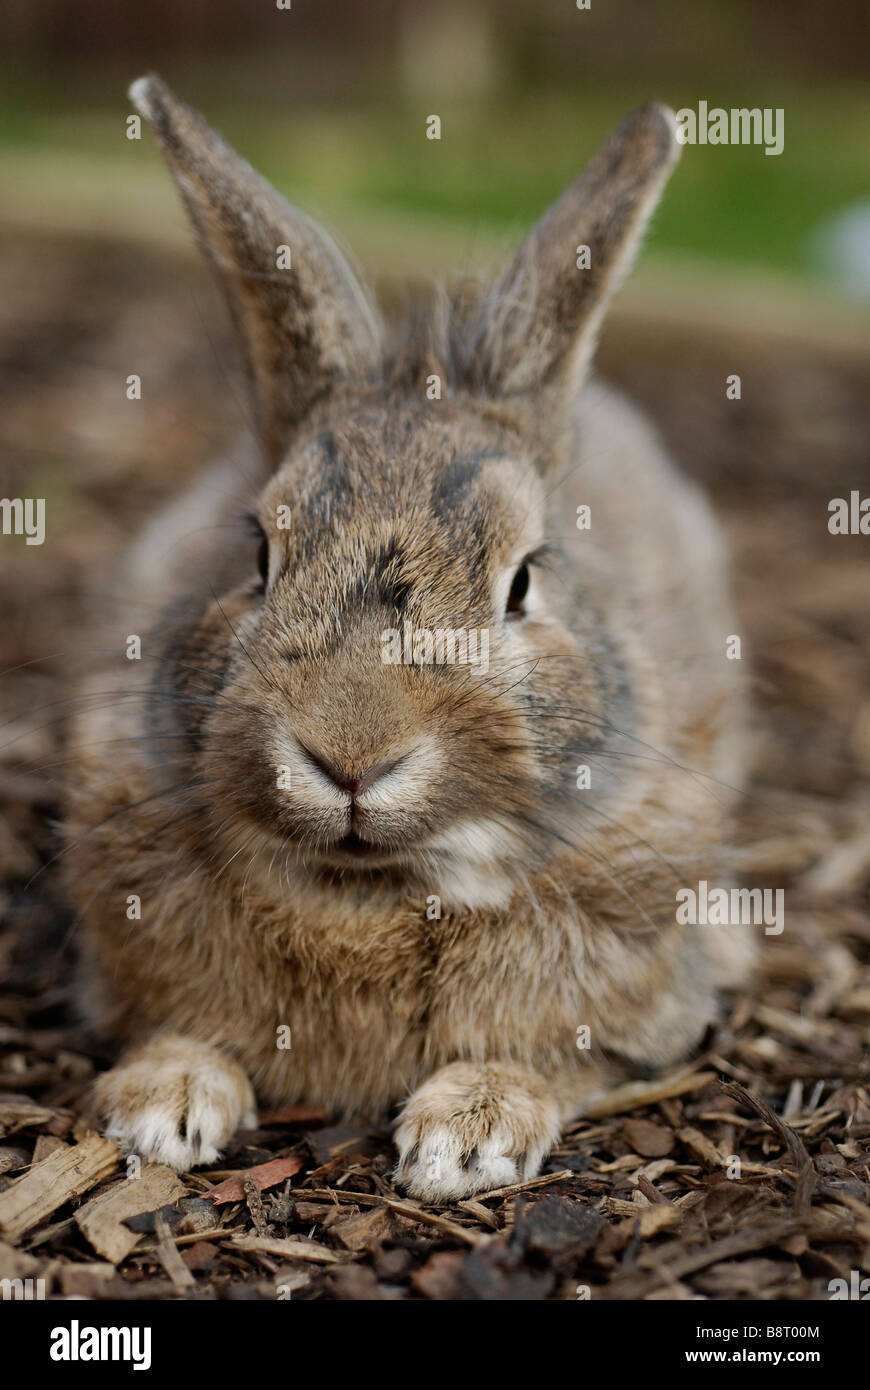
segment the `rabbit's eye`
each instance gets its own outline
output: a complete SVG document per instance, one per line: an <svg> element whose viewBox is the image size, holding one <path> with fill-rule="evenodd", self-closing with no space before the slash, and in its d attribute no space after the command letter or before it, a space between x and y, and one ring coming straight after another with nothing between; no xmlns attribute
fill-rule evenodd
<svg viewBox="0 0 870 1390"><path fill-rule="evenodd" d="M263 537L260 542L260 549L257 550L257 569L261 579L265 583L268 579L268 541Z"/></svg>
<svg viewBox="0 0 870 1390"><path fill-rule="evenodd" d="M529 590L529 566L525 562L516 572L513 579L506 606L506 615L520 616L524 613L523 602Z"/></svg>
<svg viewBox="0 0 870 1390"><path fill-rule="evenodd" d="M254 512L244 513L243 520L250 536L258 543L257 556L257 567L263 591L265 591L269 569L269 545L267 536L259 519Z"/></svg>
<svg viewBox="0 0 870 1390"><path fill-rule="evenodd" d="M268 578L269 568L269 548L268 541L264 536L261 540L258 548L257 557L257 562L258 572L265 587Z"/></svg>

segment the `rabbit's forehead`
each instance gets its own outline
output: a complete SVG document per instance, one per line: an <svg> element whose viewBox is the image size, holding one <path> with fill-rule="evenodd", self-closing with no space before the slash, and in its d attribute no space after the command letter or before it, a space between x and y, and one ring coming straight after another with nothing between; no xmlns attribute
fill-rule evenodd
<svg viewBox="0 0 870 1390"><path fill-rule="evenodd" d="M261 512L265 527L279 514L284 518L281 538L288 553L308 548L313 537L329 543L399 532L411 547L415 533L430 550L441 536L449 545L473 540L491 549L495 561L512 553L518 543L538 544L543 495L540 477L523 455L518 440L492 429L470 427L468 423L433 427L431 421L378 419L322 430L295 449L263 494Z"/></svg>

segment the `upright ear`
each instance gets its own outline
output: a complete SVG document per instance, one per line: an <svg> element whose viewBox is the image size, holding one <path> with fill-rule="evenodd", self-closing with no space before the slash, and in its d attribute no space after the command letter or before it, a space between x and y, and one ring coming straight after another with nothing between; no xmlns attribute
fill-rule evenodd
<svg viewBox="0 0 870 1390"><path fill-rule="evenodd" d="M586 372L608 302L629 272L644 231L680 151L674 114L663 105L650 103L629 115L610 135L586 169L540 220L479 309L470 339L470 374L480 388L499 396L521 395L555 384L575 386Z"/></svg>
<svg viewBox="0 0 870 1390"><path fill-rule="evenodd" d="M371 301L342 254L324 231L292 207L190 108L180 101L155 74L138 79L129 90L131 100L157 134L196 231L223 288L240 339L251 384L259 432L269 463L278 464L292 433L312 406L343 378L371 376L380 365L382 335L379 321Z"/></svg>

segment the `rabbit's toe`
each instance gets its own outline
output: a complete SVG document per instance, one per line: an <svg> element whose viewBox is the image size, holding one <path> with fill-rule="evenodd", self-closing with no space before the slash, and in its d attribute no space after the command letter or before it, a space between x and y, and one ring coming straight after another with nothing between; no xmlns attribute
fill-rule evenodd
<svg viewBox="0 0 870 1390"><path fill-rule="evenodd" d="M527 1069L509 1064L455 1063L440 1070L412 1095L404 1108L394 1139L400 1154L395 1176L412 1196L431 1202L446 1202L527 1179L536 1175L543 1159L560 1134L558 1110L543 1080Z"/></svg>
<svg viewBox="0 0 870 1390"><path fill-rule="evenodd" d="M96 1099L108 1137L118 1139L125 1151L135 1153L148 1160L165 1163L179 1172L215 1160L238 1127L252 1127L256 1122L256 1103L252 1087L242 1068L230 1057L211 1046L179 1037L157 1038L97 1080Z"/></svg>

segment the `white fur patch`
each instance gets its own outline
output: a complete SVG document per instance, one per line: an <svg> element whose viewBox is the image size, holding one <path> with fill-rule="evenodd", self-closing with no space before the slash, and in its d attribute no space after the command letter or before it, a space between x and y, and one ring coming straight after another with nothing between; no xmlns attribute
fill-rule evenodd
<svg viewBox="0 0 870 1390"><path fill-rule="evenodd" d="M496 1133L479 1146L472 1166L463 1161L459 1140L446 1125L438 1125L425 1138L415 1159L403 1169L402 1180L410 1194L425 1202L448 1202L496 1187L505 1187L536 1174L543 1158L543 1148L526 1157L521 1174L517 1161L505 1153L506 1137ZM409 1154L410 1144L400 1144L400 1137L396 1136L401 1160Z"/></svg>
<svg viewBox="0 0 870 1390"><path fill-rule="evenodd" d="M410 1135L397 1132L396 1139L400 1154L401 1181L411 1195L423 1201L442 1203L464 1198L478 1192L494 1189L527 1180L537 1174L549 1145L541 1142L519 1158L512 1157L507 1153L508 1133L498 1130L479 1144L471 1162L463 1153L459 1136L447 1125L436 1125L425 1135L412 1162L406 1162L412 1146Z"/></svg>
<svg viewBox="0 0 870 1390"><path fill-rule="evenodd" d="M509 866L510 861L521 862L522 846L521 841L500 823L485 819L480 821L462 820L427 842L426 850L432 852L437 860L435 889L445 905L453 909L498 909L506 906L518 883Z"/></svg>

